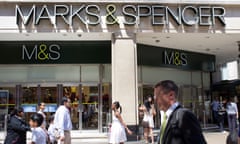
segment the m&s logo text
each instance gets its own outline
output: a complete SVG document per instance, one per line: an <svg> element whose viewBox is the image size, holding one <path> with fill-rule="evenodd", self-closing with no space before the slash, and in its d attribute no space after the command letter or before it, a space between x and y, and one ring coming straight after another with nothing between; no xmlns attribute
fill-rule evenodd
<svg viewBox="0 0 240 144"><path fill-rule="evenodd" d="M41 44L35 44L34 46L30 46L23 44L22 47L22 60L29 60L46 61L51 61L49 60L55 61L60 59L61 55L60 51L61 49L61 47L57 44L50 44L48 45L43 43Z"/></svg>

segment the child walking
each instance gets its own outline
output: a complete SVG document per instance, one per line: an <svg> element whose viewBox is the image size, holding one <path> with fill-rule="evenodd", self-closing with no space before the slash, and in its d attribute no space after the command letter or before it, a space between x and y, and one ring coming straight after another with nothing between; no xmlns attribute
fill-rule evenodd
<svg viewBox="0 0 240 144"><path fill-rule="evenodd" d="M32 138L30 144L46 144L47 142L47 137L48 137L46 132L45 131L41 126L44 118L43 117L42 115L38 113L35 113L31 115L30 119L29 124L32 130Z"/></svg>

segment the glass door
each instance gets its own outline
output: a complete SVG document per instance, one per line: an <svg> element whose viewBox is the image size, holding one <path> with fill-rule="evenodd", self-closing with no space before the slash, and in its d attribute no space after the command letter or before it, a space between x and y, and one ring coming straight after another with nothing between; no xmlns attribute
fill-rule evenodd
<svg viewBox="0 0 240 144"><path fill-rule="evenodd" d="M71 117L73 128L71 129L75 130L78 130L80 127L80 104L79 106L80 99L81 89L80 91L80 86L77 84L71 83L73 84L64 84L62 88L62 96L69 97L67 98L71 99L71 113L70 111L71 115ZM60 102L61 104L61 101Z"/></svg>
<svg viewBox="0 0 240 144"><path fill-rule="evenodd" d="M57 85L55 84L43 84L42 86L41 84L41 89L40 94L39 103L41 102L45 103L45 107L44 112L46 116L46 120L47 124L46 126L48 127L48 121L51 115L52 115L56 112L58 104L57 102L58 94L57 89ZM39 111L39 107L38 106L37 111Z"/></svg>
<svg viewBox="0 0 240 144"><path fill-rule="evenodd" d="M198 118L201 119L203 118L201 118L202 116L202 112L204 109L203 104L202 106L202 101L201 88L197 88L196 86L192 86L184 85L185 86L180 86L179 100L180 102L183 106L184 107L189 109L194 113L195 113ZM198 111L201 110L201 112Z"/></svg>
<svg viewBox="0 0 240 144"><path fill-rule="evenodd" d="M20 101L20 106L22 106L23 107L26 121L28 122L30 117L33 113L37 112L38 97L39 99L38 95L40 95L41 91L41 89L40 85L24 85L20 90L21 92L20 99L21 103Z"/></svg>
<svg viewBox="0 0 240 144"><path fill-rule="evenodd" d="M85 84L81 85L81 101L80 99L81 105L81 126L82 130L98 130L99 128L99 101L100 97L99 86L97 85L88 85Z"/></svg>

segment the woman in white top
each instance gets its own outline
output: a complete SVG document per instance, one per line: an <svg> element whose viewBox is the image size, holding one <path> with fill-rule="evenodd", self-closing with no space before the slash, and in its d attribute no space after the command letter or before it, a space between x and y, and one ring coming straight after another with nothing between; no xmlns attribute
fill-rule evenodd
<svg viewBox="0 0 240 144"><path fill-rule="evenodd" d="M41 127L46 130L46 116L44 112L45 108L45 103L44 102L40 102L38 105L39 109L38 113L42 115L44 119L43 120Z"/></svg>
<svg viewBox="0 0 240 144"><path fill-rule="evenodd" d="M152 99L153 99L151 95L149 95L147 100L139 109L144 111L144 115L142 123L142 125L144 129L144 138L147 144L149 142L148 139L149 135L151 138L151 142L154 143L154 137L153 133L154 123L153 117L156 115L156 111L154 107L154 104Z"/></svg>
<svg viewBox="0 0 240 144"><path fill-rule="evenodd" d="M122 110L120 105L117 101L112 104L113 116L111 128L109 138L109 143L112 144L124 144L125 141L127 141L125 130L125 128L130 135L133 133L128 129L128 128L126 124L124 122L121 116L121 112Z"/></svg>

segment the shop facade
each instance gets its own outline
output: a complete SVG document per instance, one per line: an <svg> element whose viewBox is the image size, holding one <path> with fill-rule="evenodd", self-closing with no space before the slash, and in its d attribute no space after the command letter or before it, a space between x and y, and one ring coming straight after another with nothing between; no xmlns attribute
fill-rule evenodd
<svg viewBox="0 0 240 144"><path fill-rule="evenodd" d="M111 102L118 101L122 104L124 121L130 126L135 127L139 124L138 105L143 102L146 96L153 93L153 85L160 80L169 79L176 81L180 88L179 99L184 106L191 109L198 117L202 123L207 122L210 115L206 104L210 99L209 90L213 75L216 71L217 60L215 55L199 53L193 51L186 51L181 48L175 49L170 47L166 44L160 47L142 42L140 38L152 35L179 34L184 35L190 33L198 34L203 33L225 32L232 27L227 24L227 17L231 17L230 13L238 8L226 5L185 4L148 2L133 3L81 2L71 2L67 4L59 2L23 2L19 3L13 2L1 2L0 10L1 14L0 35L0 48L2 56L0 58L0 90L9 92L7 105L0 103L3 107L7 106L9 110L18 105L23 106L27 112L26 117L37 110L37 103L44 101L47 105L46 114L51 115L56 109L63 95L72 99L72 121L76 130L94 130L98 132L105 132L111 120ZM151 39L157 42L153 35Z"/></svg>

